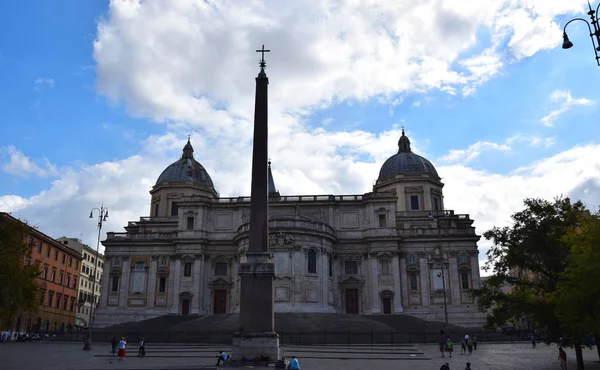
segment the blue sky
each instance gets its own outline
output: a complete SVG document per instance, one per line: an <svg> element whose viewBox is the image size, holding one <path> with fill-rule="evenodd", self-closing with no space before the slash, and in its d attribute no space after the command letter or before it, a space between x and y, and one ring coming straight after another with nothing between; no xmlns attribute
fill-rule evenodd
<svg viewBox="0 0 600 370"><path fill-rule="evenodd" d="M250 3L240 10L226 2L218 6L200 2L191 9L178 2L64 1L58 5L44 1L1 2L0 10L0 208L31 218L52 236L84 235L92 241L94 229L78 216L101 202L109 202L116 212L109 226L118 232L127 221L148 213L148 190L165 166L175 159L190 133L198 159L208 170L222 195L232 196L249 193L249 158L254 75L258 58L253 51L263 43L273 51L267 56L271 99L271 148L277 185L283 193L362 193L368 191L384 159L395 153L400 126L406 127L414 149L434 162L446 182L446 205L475 217L478 232L507 221L524 197L569 194L583 197L592 208L600 203L598 165L600 74L584 24L572 23L568 34L576 46L567 51L560 49L562 25L570 18L585 15L582 1L526 1L516 5L500 0L488 4L451 2L441 7L429 2L406 10L410 3L378 4L384 11L341 3L328 13L308 0L287 8L270 1L266 9ZM48 209L68 216L47 220ZM436 22L420 19L431 11ZM312 9L320 18L299 10ZM388 39L382 29L397 34Z"/></svg>

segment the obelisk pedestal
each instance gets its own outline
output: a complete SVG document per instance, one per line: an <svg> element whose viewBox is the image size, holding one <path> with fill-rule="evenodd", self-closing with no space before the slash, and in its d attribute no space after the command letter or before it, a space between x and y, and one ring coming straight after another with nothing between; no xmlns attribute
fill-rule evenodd
<svg viewBox="0 0 600 370"><path fill-rule="evenodd" d="M268 98L268 80L265 71L264 50L264 44L261 51L263 56L260 62L261 71L256 79L256 89L253 146L251 198L249 237L249 246L246 255L246 262L239 265L239 273L241 282L240 299L239 330L235 333L233 338L232 357L234 361L259 357L268 358L272 361L279 360L279 338L274 329L274 302L273 281L275 277L275 271L268 248Z"/></svg>

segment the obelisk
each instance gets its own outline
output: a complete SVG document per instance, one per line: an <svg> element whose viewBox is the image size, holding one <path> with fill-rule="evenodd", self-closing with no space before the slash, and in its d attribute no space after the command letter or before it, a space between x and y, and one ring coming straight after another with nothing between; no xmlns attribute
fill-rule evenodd
<svg viewBox="0 0 600 370"><path fill-rule="evenodd" d="M264 57L265 50L263 45L261 52L260 71L256 80L255 108L252 165L250 221L249 234L249 245L246 254L246 262L239 265L239 273L241 282L240 297L239 329L234 335L233 341L232 356L234 360L259 356L268 357L274 361L279 359L279 338L274 329L274 302L273 283L275 272L268 247L268 79L265 72L266 64Z"/></svg>

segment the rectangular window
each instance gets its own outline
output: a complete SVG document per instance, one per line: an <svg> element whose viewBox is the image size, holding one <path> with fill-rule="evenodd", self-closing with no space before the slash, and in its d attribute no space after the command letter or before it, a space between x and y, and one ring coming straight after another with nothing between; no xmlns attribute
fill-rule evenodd
<svg viewBox="0 0 600 370"><path fill-rule="evenodd" d="M51 273L51 281L53 282L55 281L56 271L54 268Z"/></svg>
<svg viewBox="0 0 600 370"><path fill-rule="evenodd" d="M178 207L176 202L172 202L171 205L171 216L177 216L178 214Z"/></svg>
<svg viewBox="0 0 600 370"><path fill-rule="evenodd" d="M329 277L332 277L333 273L333 262L331 254L329 254L328 257L328 273Z"/></svg>
<svg viewBox="0 0 600 370"><path fill-rule="evenodd" d="M389 275L390 273L390 265L389 260L382 260L381 263L381 274L384 275Z"/></svg>
<svg viewBox="0 0 600 370"><path fill-rule="evenodd" d="M194 217L187 217L187 224L186 229L189 230L193 230L194 226Z"/></svg>
<svg viewBox="0 0 600 370"><path fill-rule="evenodd" d="M439 210L439 202L438 198L434 197L433 200L434 210Z"/></svg>
<svg viewBox="0 0 600 370"><path fill-rule="evenodd" d="M62 257L62 262L60 263L65 264L66 262L66 256L63 252Z"/></svg>
<svg viewBox="0 0 600 370"><path fill-rule="evenodd" d="M408 257L408 262L411 263L416 263L416 257L413 255L412 255Z"/></svg>
<svg viewBox="0 0 600 370"><path fill-rule="evenodd" d="M70 312L74 312L74 304L75 300L72 296L70 299L70 305L69 310Z"/></svg>
<svg viewBox="0 0 600 370"><path fill-rule="evenodd" d="M40 305L44 305L45 297L45 292L43 289L40 293Z"/></svg>
<svg viewBox="0 0 600 370"><path fill-rule="evenodd" d="M190 277L191 275L192 267L192 263L188 262L184 263L184 277Z"/></svg>
<svg viewBox="0 0 600 370"><path fill-rule="evenodd" d="M166 277L160 277L159 282L159 293L165 293L166 291Z"/></svg>
<svg viewBox="0 0 600 370"><path fill-rule="evenodd" d="M227 276L227 272L228 268L227 263L215 263L215 275L218 276Z"/></svg>
<svg viewBox="0 0 600 370"><path fill-rule="evenodd" d="M70 268L72 265L73 259L70 255L68 265Z"/></svg>
<svg viewBox="0 0 600 370"><path fill-rule="evenodd" d="M379 227L382 228L387 227L387 223L386 216L385 214L380 214L379 217Z"/></svg>
<svg viewBox="0 0 600 370"><path fill-rule="evenodd" d="M49 245L46 251L46 257L48 257L49 259L51 252L51 248Z"/></svg>
<svg viewBox="0 0 600 370"><path fill-rule="evenodd" d="M83 259L86 259L87 261L87 255L88 257L87 253L84 252L83 255Z"/></svg>
<svg viewBox="0 0 600 370"><path fill-rule="evenodd" d="M31 248L32 247L34 242L33 237L30 236L28 239L28 244Z"/></svg>
<svg viewBox="0 0 600 370"><path fill-rule="evenodd" d="M75 277L77 276L73 277L73 289L77 289L77 277Z"/></svg>
<svg viewBox="0 0 600 370"><path fill-rule="evenodd" d="M61 303L61 299L62 295L61 293L57 293L56 298L56 308L60 308Z"/></svg>
<svg viewBox="0 0 600 370"><path fill-rule="evenodd" d="M48 268L49 267L45 266L42 273L42 279L46 280L47 278L48 270Z"/></svg>
<svg viewBox="0 0 600 370"><path fill-rule="evenodd" d="M38 243L38 247L37 250L38 254L41 254L42 252L43 244L40 240Z"/></svg>
<svg viewBox="0 0 600 370"><path fill-rule="evenodd" d="M157 217L158 215L159 204L157 202L154 206L154 216Z"/></svg>
<svg viewBox="0 0 600 370"><path fill-rule="evenodd" d="M95 261L94 257L91 257L91 263L94 264L95 262Z"/></svg>
<svg viewBox="0 0 600 370"><path fill-rule="evenodd" d="M58 249L56 250L55 251L54 257L55 261L58 261L58 257L59 253Z"/></svg>
<svg viewBox="0 0 600 370"><path fill-rule="evenodd" d="M345 274L351 275L356 274L358 274L358 265L357 261L345 261L344 266Z"/></svg>
<svg viewBox="0 0 600 370"><path fill-rule="evenodd" d="M115 266L119 266L121 261L120 260L119 258L115 258L113 261L113 263Z"/></svg>
<svg viewBox="0 0 600 370"><path fill-rule="evenodd" d="M76 262L75 268L78 269L79 267L78 268L79 264L79 260L74 261Z"/></svg>
<svg viewBox="0 0 600 370"><path fill-rule="evenodd" d="M167 265L167 258L161 258L160 261L160 265L164 266Z"/></svg>
<svg viewBox="0 0 600 370"><path fill-rule="evenodd" d="M63 310L67 311L68 301L69 297L68 296L64 296L63 299Z"/></svg>
<svg viewBox="0 0 600 370"><path fill-rule="evenodd" d="M309 250L308 253L308 273L311 273L316 274L317 272L316 263L317 265L317 256L316 251L312 250Z"/></svg>
<svg viewBox="0 0 600 370"><path fill-rule="evenodd" d="M145 266L144 262L135 262L134 269L137 270L144 270Z"/></svg>
<svg viewBox="0 0 600 370"><path fill-rule="evenodd" d="M466 255L460 255L459 258L459 262L468 262L468 256Z"/></svg>
<svg viewBox="0 0 600 370"><path fill-rule="evenodd" d="M418 275L414 274L409 275L410 292L413 293L418 293L419 289L418 288Z"/></svg>
<svg viewBox="0 0 600 370"><path fill-rule="evenodd" d="M419 199L418 195L411 195L410 198L410 209L413 210L419 210Z"/></svg>
<svg viewBox="0 0 600 370"><path fill-rule="evenodd" d="M469 274L468 272L465 272L461 273L461 285L463 290L465 290L469 289L470 284L469 283Z"/></svg>
<svg viewBox="0 0 600 370"><path fill-rule="evenodd" d="M111 292L118 292L119 288L119 276L112 276Z"/></svg>
<svg viewBox="0 0 600 370"><path fill-rule="evenodd" d="M61 271L59 274L59 277L58 284L62 285L64 276L64 272Z"/></svg>
<svg viewBox="0 0 600 370"><path fill-rule="evenodd" d="M50 308L52 306L53 300L54 292L50 290L48 293L48 300L47 304Z"/></svg>

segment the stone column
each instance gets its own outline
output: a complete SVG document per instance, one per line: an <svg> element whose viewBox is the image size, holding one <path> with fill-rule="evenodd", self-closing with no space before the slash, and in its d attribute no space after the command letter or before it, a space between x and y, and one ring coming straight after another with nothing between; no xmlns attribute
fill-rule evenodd
<svg viewBox="0 0 600 370"><path fill-rule="evenodd" d="M402 301L407 308L410 304L411 304L409 300L409 289L410 289L406 265L406 259L404 258L400 258L399 263L400 261L400 275L401 293Z"/></svg>
<svg viewBox="0 0 600 370"><path fill-rule="evenodd" d="M193 264L193 274L192 272L193 280L193 289L192 287L193 295L191 305L190 314L199 314L199 304L200 300L199 293L200 288L201 272L202 256L197 254Z"/></svg>
<svg viewBox="0 0 600 370"><path fill-rule="evenodd" d="M110 273L110 266L112 266L112 259L107 263L106 259L104 263L104 268L102 274L102 281L101 286L99 306L102 307L107 307L107 299L108 293L110 286L110 281L111 277L109 271ZM79 279L82 279L80 274L77 283L77 287L80 288L80 283ZM78 295L74 297L78 300Z"/></svg>
<svg viewBox="0 0 600 370"><path fill-rule="evenodd" d="M322 312L328 303L328 281L329 277L328 272L328 256L325 250L321 249L321 271L320 278L321 300L320 305Z"/></svg>
<svg viewBox="0 0 600 370"><path fill-rule="evenodd" d="M193 294L198 296L196 302L197 302L198 314L206 314L204 311L204 291L203 291L206 281L204 277L205 269L205 261L204 254L199 254L196 261L199 265L198 285L196 289Z"/></svg>
<svg viewBox="0 0 600 370"><path fill-rule="evenodd" d="M423 258L419 258L420 268L420 277L422 297L422 306L430 306L430 294L431 292L429 286L429 276L430 272L429 271L428 262L426 257L421 257Z"/></svg>
<svg viewBox="0 0 600 370"><path fill-rule="evenodd" d="M371 313L376 314L381 314L381 305L379 293L378 268L378 261L376 257L371 257L369 260L370 269L371 287L372 298L371 309Z"/></svg>
<svg viewBox="0 0 600 370"><path fill-rule="evenodd" d="M180 293L181 267L182 261L178 256L174 261L174 274L173 278L174 280L172 296L172 300L171 313L174 314L179 314L179 309L180 299L179 295Z"/></svg>
<svg viewBox="0 0 600 370"><path fill-rule="evenodd" d="M478 251L476 250L471 253L470 254L471 272L472 288L474 289L478 289L481 287L480 272L479 270Z"/></svg>
<svg viewBox="0 0 600 370"><path fill-rule="evenodd" d="M157 272L158 256L152 256L148 276L148 291L147 295L148 299L147 306L150 309L154 310L155 300L156 284Z"/></svg>
<svg viewBox="0 0 600 370"><path fill-rule="evenodd" d="M122 260L122 266L123 272L121 276L121 284L119 294L119 308L126 308L128 299L130 282L129 281L131 269L130 260L128 257Z"/></svg>
<svg viewBox="0 0 600 370"><path fill-rule="evenodd" d="M402 295L401 282L401 278L399 258L397 254L392 257L392 269L394 285L394 298L393 303L394 307L393 309L393 313L399 313L403 312L403 307L402 303L404 299Z"/></svg>
<svg viewBox="0 0 600 370"><path fill-rule="evenodd" d="M448 267L449 269L448 274L449 278L449 282L450 286L445 289L452 291L448 299L448 305L456 304L460 304L460 287L459 282L460 282L458 273L457 258L455 257L451 257L447 259L449 263Z"/></svg>

